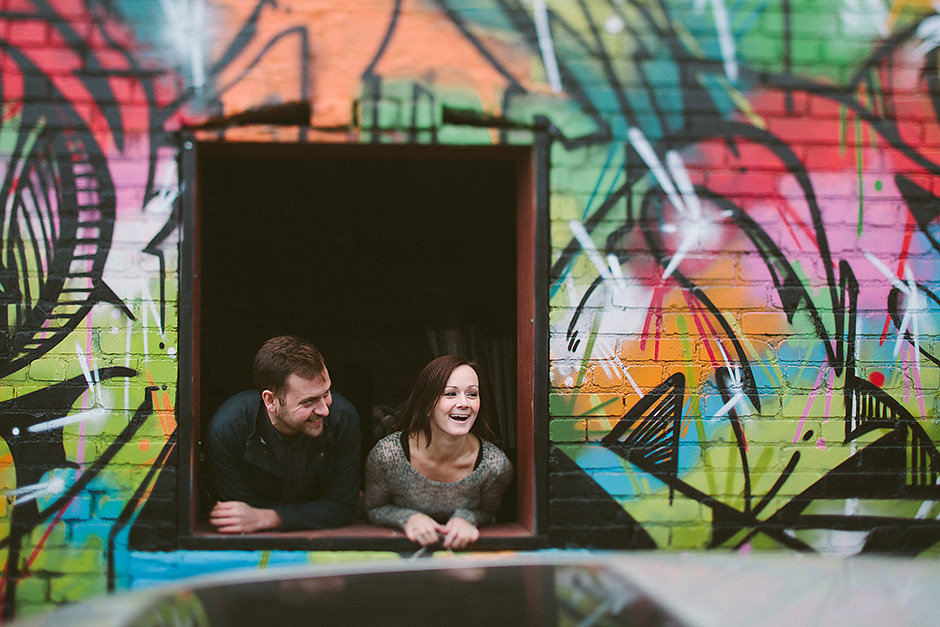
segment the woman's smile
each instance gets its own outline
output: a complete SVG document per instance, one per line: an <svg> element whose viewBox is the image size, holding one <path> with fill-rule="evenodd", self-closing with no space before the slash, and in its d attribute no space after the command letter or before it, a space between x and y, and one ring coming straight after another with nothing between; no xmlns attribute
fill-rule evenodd
<svg viewBox="0 0 940 627"><path fill-rule="evenodd" d="M465 435L472 426L480 409L479 382L476 371L471 366L463 365L454 369L450 376L438 401L432 412L432 429L456 436Z"/></svg>

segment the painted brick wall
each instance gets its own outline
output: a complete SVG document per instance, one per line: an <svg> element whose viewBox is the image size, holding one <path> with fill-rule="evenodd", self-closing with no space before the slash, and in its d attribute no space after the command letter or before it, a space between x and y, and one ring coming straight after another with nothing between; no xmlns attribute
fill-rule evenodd
<svg viewBox="0 0 940 627"><path fill-rule="evenodd" d="M224 139L474 144L531 141L531 135L444 123L445 108L524 126L543 116L551 127L549 373L549 425L549 538L558 547L879 552L925 555L937 552L938 525L938 259L938 19L928 2L897 5L849 0L749 3L625 0L279 0L3 0L0 4L0 162L3 227L0 263L0 476L5 618L97 594L230 567L360 558L360 553L146 551L147 539L173 537L176 499L180 190L175 130L270 103L309 101L313 127L340 131L257 128L225 131Z"/></svg>

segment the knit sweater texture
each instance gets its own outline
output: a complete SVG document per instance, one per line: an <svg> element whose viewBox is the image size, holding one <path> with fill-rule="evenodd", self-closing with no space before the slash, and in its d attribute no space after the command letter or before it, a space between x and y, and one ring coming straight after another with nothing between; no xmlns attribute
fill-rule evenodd
<svg viewBox="0 0 940 627"><path fill-rule="evenodd" d="M434 481L423 476L412 466L403 449L400 431L386 436L377 443L368 456L365 466L365 482L364 507L372 524L404 529L405 523L414 513L423 513L443 524L454 517L459 517L478 527L492 522L499 507L502 496L512 476L511 464L505 454L496 446L480 437L481 458L474 470L467 476L455 482Z"/></svg>

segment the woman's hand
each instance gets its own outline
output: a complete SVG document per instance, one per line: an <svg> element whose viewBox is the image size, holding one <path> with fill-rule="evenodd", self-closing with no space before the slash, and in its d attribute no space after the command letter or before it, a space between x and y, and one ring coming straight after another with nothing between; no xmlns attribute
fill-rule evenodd
<svg viewBox="0 0 940 627"><path fill-rule="evenodd" d="M460 549L476 541L479 537L479 532L477 528L465 519L457 517L449 519L447 524L443 526L442 530L445 535L443 543L443 548L454 549Z"/></svg>
<svg viewBox="0 0 940 627"><path fill-rule="evenodd" d="M408 539L423 546L431 545L438 541L440 533L444 532L444 528L440 525L432 518L422 513L414 513L407 521L404 527L404 531Z"/></svg>

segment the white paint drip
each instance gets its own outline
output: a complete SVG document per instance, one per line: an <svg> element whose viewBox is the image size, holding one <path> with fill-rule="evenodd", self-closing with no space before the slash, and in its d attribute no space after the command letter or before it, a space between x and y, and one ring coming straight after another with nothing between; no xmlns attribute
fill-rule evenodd
<svg viewBox="0 0 940 627"><path fill-rule="evenodd" d="M727 370L729 378L728 387L732 393L732 397L715 413L715 418L721 417L728 413L728 412L746 398L743 391L742 374L740 368L736 365L732 368L728 360L728 357L719 341L718 343L719 348L725 360ZM746 409L742 404L741 409Z"/></svg>
<svg viewBox="0 0 940 627"><path fill-rule="evenodd" d="M671 233L682 232L683 236L676 251L663 271L662 278L668 278L691 250L703 247L705 241L718 219L723 219L731 216L731 211L723 211L713 220L704 217L701 202L695 191L686 167L679 154L671 150L666 153L665 167L644 134L638 128L632 127L628 131L628 136L632 145L643 160L681 217L682 225L665 224L660 228L664 232Z"/></svg>
<svg viewBox="0 0 940 627"><path fill-rule="evenodd" d="M580 297L573 277L570 273L565 276L564 284L569 297L569 302L573 304L580 302Z"/></svg>
<svg viewBox="0 0 940 627"><path fill-rule="evenodd" d="M52 496L60 494L65 491L65 481L60 477L54 477L49 480L41 483L25 486L6 492L5 495L8 499L15 499L15 505L20 505L45 496Z"/></svg>
<svg viewBox="0 0 940 627"><path fill-rule="evenodd" d="M726 76L730 81L735 82L738 80L739 71L736 56L736 49L730 26L728 14L723 0L711 0L713 14Z"/></svg>
<svg viewBox="0 0 940 627"><path fill-rule="evenodd" d="M744 399L743 393L737 393L726 403L717 411L714 417L717 418L721 417L728 413L732 407L736 406L740 401Z"/></svg>
<svg viewBox="0 0 940 627"><path fill-rule="evenodd" d="M904 335L910 329L913 340L914 353L912 357L916 370L920 373L919 344L919 318L923 311L923 302L913 274L909 265L905 267L905 276L907 283L903 282L881 261L869 252L864 250L865 257L906 297L905 310L900 324L894 350L894 356L898 357L904 341Z"/></svg>
<svg viewBox="0 0 940 627"><path fill-rule="evenodd" d="M694 244L695 236L693 233L688 233L683 239L672 258L670 260L663 272L662 277L664 279L669 277L674 272L676 268L686 255L692 248Z"/></svg>
<svg viewBox="0 0 940 627"><path fill-rule="evenodd" d="M143 296L152 318L158 329L158 333L163 341L166 342L166 332L162 325L162 323L157 305L150 292L148 287L144 284L143 291Z"/></svg>
<svg viewBox="0 0 940 627"><path fill-rule="evenodd" d="M541 54L546 72L546 76L553 93L562 93L563 88L554 48L545 0L532 0L536 30Z"/></svg>
<svg viewBox="0 0 940 627"><path fill-rule="evenodd" d="M631 144L646 164L669 199L680 213L685 213L685 206L673 183L651 145L641 130L632 126L628 131L628 137Z"/></svg>
<svg viewBox="0 0 940 627"><path fill-rule="evenodd" d="M628 288L625 277L622 271L619 259L613 254L608 254L606 258L611 274L612 280L615 286L617 295L622 296L626 295ZM633 302L625 301L613 304L627 307L632 306Z"/></svg>
<svg viewBox="0 0 940 627"><path fill-rule="evenodd" d="M880 37L885 38L890 34L889 24L889 10L881 0L865 0L861 3L856 0L844 0L844 6L838 11L847 33L866 35L877 33Z"/></svg>
<svg viewBox="0 0 940 627"><path fill-rule="evenodd" d="M132 331L132 325L128 319L125 324L125 367L130 368L131 347ZM130 408L130 377L126 377L124 385L124 408Z"/></svg>
<svg viewBox="0 0 940 627"><path fill-rule="evenodd" d="M915 54L920 55L925 55L940 45L940 16L933 16L924 20L917 28L916 33L918 37L924 40L922 44L915 50ZM940 13L940 3L933 2L932 5L936 13Z"/></svg>
<svg viewBox="0 0 940 627"><path fill-rule="evenodd" d="M54 429L81 422L101 420L109 415L109 411L103 408L99 407L64 417L40 423L35 424L29 427L28 431L34 433L45 432Z"/></svg>
<svg viewBox="0 0 940 627"><path fill-rule="evenodd" d="M601 255L593 241L583 225L578 220L569 220L569 226L570 230L581 246L588 258L595 267L602 278L606 280L613 291L619 296L625 297L625 293L621 283L615 280L607 263Z"/></svg>
<svg viewBox="0 0 940 627"><path fill-rule="evenodd" d="M736 48L731 31L727 9L723 0L710 0L712 7L712 14L719 42L719 47L723 62L726 76L732 81L737 81L739 73L738 64L736 58ZM700 14L704 12L707 0L695 0L694 5L695 12Z"/></svg>
<svg viewBox="0 0 940 627"><path fill-rule="evenodd" d="M206 60L203 46L208 32L205 15L205 4L203 0L160 0L161 7L166 15L166 22L173 47L182 59L186 59L190 68L193 86L198 93L206 86Z"/></svg>
<svg viewBox="0 0 940 627"><path fill-rule="evenodd" d="M93 375L88 363L87 355L83 352L78 342L76 340L75 345L76 354L90 393L94 396L93 403L97 405L101 405L101 399L100 390L96 384L96 375Z"/></svg>
<svg viewBox="0 0 940 627"><path fill-rule="evenodd" d="M671 150L666 153L666 165L682 197L689 215L692 219L699 219L702 214L701 203L695 191L686 167L679 154L675 150Z"/></svg>

